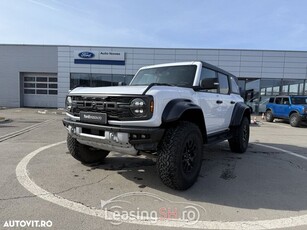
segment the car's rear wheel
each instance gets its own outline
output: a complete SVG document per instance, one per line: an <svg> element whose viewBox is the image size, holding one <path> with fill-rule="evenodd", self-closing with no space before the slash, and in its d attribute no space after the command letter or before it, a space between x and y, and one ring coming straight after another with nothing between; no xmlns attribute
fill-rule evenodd
<svg viewBox="0 0 307 230"><path fill-rule="evenodd" d="M272 111L268 110L266 113L266 121L269 122L273 122L274 119Z"/></svg>
<svg viewBox="0 0 307 230"><path fill-rule="evenodd" d="M299 115L300 114L294 113L292 115L291 113L290 120L290 125L293 127L299 127L301 123L301 119Z"/></svg>
<svg viewBox="0 0 307 230"><path fill-rule="evenodd" d="M98 163L102 162L109 153L109 151L102 150L96 149L86 145L84 145L80 143L74 138L69 134L68 133L67 140L67 146L70 153L75 159L83 163L87 164Z"/></svg>
<svg viewBox="0 0 307 230"><path fill-rule="evenodd" d="M237 153L243 153L247 150L249 139L250 132L249 121L247 117L243 117L243 118L240 125L232 129L232 138L228 140L231 151Z"/></svg>

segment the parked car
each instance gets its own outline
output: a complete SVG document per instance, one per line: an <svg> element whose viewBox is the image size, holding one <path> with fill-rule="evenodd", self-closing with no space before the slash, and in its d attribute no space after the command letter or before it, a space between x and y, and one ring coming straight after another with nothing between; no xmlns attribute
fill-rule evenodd
<svg viewBox="0 0 307 230"><path fill-rule="evenodd" d="M231 152L244 153L248 147L249 137L250 109L243 101L235 76L219 68L204 62L194 61L192 62L174 63L143 67L136 74L129 86L104 87L92 88L77 88L71 91L66 99L66 111L67 116L63 121L68 131L67 143L69 151L73 157L83 163L94 163L102 161L112 151L127 154L137 154L143 152L157 156L157 171L163 183L172 188L182 190L189 188L196 181L201 168L203 144L215 143L219 141L228 140Z"/></svg>
<svg viewBox="0 0 307 230"><path fill-rule="evenodd" d="M271 97L268 104L266 106L266 121L271 122L276 118L285 119L289 120L291 126L296 127L300 126L301 122L303 121L307 121L307 96L278 96L274 97Z"/></svg>
<svg viewBox="0 0 307 230"><path fill-rule="evenodd" d="M258 109L258 113L265 113L266 111L266 106L269 101L269 98L266 98L260 97L260 102L258 97L255 97L251 99L246 102L246 104L250 107L251 111L251 113L253 113L257 111L257 107Z"/></svg>

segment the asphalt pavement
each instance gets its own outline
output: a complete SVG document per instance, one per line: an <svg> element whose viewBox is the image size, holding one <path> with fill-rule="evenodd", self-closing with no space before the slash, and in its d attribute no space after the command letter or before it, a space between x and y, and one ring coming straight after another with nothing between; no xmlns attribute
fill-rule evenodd
<svg viewBox="0 0 307 230"><path fill-rule="evenodd" d="M162 184L155 169L155 160L144 156L130 156L112 152L100 165L83 165L69 155L65 142L67 133L61 122L64 116L60 113L38 113L39 109L0 109L0 116L8 118L7 122L0 123L0 228L8 229L14 225L13 229L22 229L20 225L27 229L45 229L44 224L50 229L175 229L183 228L216 229L265 229L269 228L306 229L307 225L307 131L306 127L294 128L282 121L267 123L257 116L258 122L251 126L251 137L248 151L244 154L234 154L230 152L227 142L205 147L201 172L196 184L186 191L175 191Z"/></svg>

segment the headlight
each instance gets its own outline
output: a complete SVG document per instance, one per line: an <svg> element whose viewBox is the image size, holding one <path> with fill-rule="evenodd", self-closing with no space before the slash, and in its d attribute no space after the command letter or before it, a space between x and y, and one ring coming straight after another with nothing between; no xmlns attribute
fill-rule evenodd
<svg viewBox="0 0 307 230"><path fill-rule="evenodd" d="M147 114L147 110L148 110L146 102L142 99L141 98L137 98L133 100L132 101L130 107L131 112L136 116L145 116Z"/></svg>
<svg viewBox="0 0 307 230"><path fill-rule="evenodd" d="M66 101L66 110L69 112L71 110L72 104L72 98L69 96L67 96Z"/></svg>

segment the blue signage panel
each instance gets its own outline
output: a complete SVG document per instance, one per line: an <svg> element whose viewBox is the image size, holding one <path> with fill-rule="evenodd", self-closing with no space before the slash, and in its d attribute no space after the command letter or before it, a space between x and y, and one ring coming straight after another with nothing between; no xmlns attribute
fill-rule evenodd
<svg viewBox="0 0 307 230"><path fill-rule="evenodd" d="M114 51L106 51L102 50L104 51L74 51L74 63L77 64L89 64L108 65L125 65L125 54L124 52Z"/></svg>
<svg viewBox="0 0 307 230"><path fill-rule="evenodd" d="M125 65L125 61L108 60L101 60L91 59L93 60L87 59L74 59L74 63L77 64L93 64L110 65Z"/></svg>

